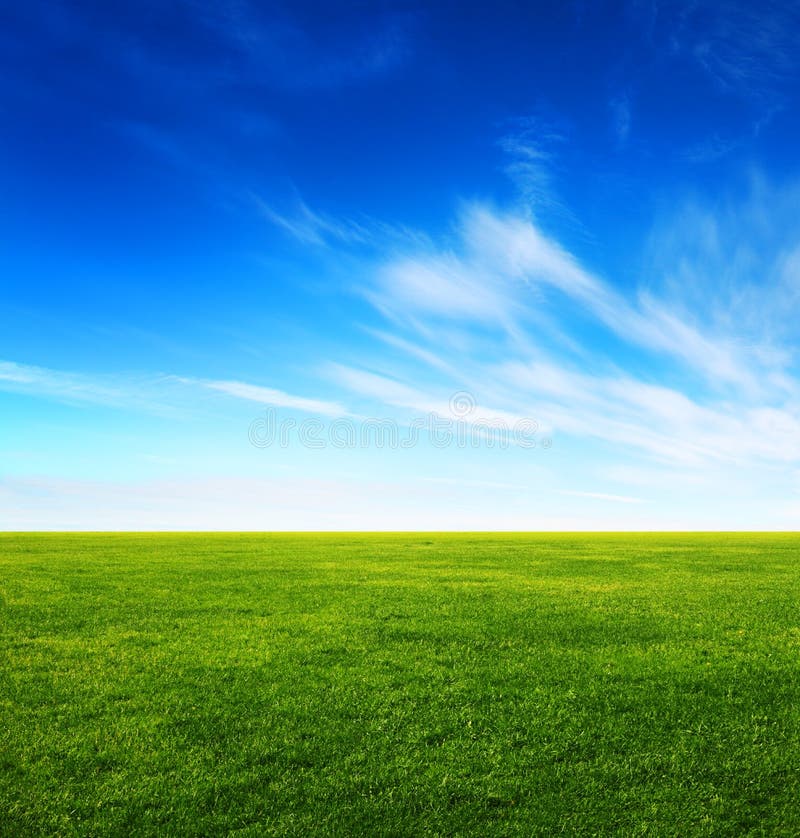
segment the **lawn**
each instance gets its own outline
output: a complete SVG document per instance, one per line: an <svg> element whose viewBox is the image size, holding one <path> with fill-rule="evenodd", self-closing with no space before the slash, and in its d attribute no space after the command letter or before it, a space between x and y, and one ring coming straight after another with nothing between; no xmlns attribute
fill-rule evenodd
<svg viewBox="0 0 800 838"><path fill-rule="evenodd" d="M422 835L800 835L800 535L457 534L5 534L0 536L0 827L2 835Z"/></svg>

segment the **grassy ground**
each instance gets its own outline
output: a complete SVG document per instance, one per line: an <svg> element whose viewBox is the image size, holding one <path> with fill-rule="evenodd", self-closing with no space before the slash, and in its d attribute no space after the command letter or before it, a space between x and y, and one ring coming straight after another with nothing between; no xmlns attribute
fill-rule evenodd
<svg viewBox="0 0 800 838"><path fill-rule="evenodd" d="M14 535L0 538L0 834L161 835L714 835L800 835L800 535Z"/></svg>

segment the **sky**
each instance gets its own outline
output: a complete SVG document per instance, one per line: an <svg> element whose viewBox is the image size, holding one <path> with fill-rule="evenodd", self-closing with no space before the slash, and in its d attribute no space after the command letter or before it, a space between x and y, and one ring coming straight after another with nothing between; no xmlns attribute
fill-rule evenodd
<svg viewBox="0 0 800 838"><path fill-rule="evenodd" d="M800 56L794 42L800 23L797 2L724 0L532 3L260 3L244 1L0 2L0 529L448 530L795 530L800 520L800 108Z"/></svg>

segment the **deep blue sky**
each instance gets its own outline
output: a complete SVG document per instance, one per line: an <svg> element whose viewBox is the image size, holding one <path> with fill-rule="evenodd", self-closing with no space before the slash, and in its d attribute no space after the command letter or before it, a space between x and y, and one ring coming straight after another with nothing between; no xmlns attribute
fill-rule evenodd
<svg viewBox="0 0 800 838"><path fill-rule="evenodd" d="M0 526L473 527L787 527L800 509L796 316L800 294L800 176L798 110L800 5L782 2L450 3L203 3L5 3L0 10L0 425ZM271 405L283 419L389 417L403 428L417 416L448 409L451 395L469 391L478 417L535 418L551 449L433 450L425 440L411 450L311 450L299 443L261 450L248 443L249 423Z"/></svg>

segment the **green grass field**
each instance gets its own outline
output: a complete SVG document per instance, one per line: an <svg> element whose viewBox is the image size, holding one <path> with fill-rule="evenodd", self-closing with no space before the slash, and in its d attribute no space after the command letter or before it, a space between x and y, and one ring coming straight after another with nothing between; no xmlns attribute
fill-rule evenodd
<svg viewBox="0 0 800 838"><path fill-rule="evenodd" d="M4 835L611 835L800 835L800 535L339 535L26 535L0 534L0 767L0 832Z"/></svg>

